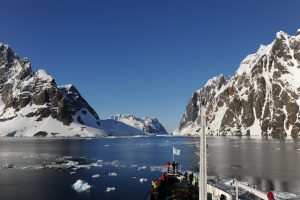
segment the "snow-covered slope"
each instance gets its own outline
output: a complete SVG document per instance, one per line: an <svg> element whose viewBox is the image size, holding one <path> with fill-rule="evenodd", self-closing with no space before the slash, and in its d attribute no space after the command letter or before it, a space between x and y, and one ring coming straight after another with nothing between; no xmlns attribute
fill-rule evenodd
<svg viewBox="0 0 300 200"><path fill-rule="evenodd" d="M8 45L0 44L0 137L6 136L25 137L40 136L45 137L58 136L63 137L78 136L85 137L110 136L126 136L152 134L165 134L166 132L162 125L155 119L149 118L141 119L132 117L132 123L125 122L123 116L115 117L115 119L101 120L95 111L80 94L78 90L72 85L57 86L55 80L45 70L39 70L35 72L31 69L31 65L28 59L20 57L12 51ZM137 122L141 124L136 126Z"/></svg>
<svg viewBox="0 0 300 200"><path fill-rule="evenodd" d="M200 112L200 101L204 100L206 104L206 112L208 128L208 133L212 135L270 135L274 137L295 136L299 135L300 129L300 115L299 111L300 97L300 30L298 30L296 36L291 36L281 31L277 33L274 41L270 44L266 46L261 45L257 52L246 57L241 63L235 74L227 81L223 75L214 78L207 82L205 86L193 94L189 101L179 127L180 128L173 133L179 135L196 134L201 129L199 120Z"/></svg>
<svg viewBox="0 0 300 200"><path fill-rule="evenodd" d="M77 135L86 136L100 136L105 135L105 131L100 130L100 120L97 114L81 96L74 86L62 87L58 87L52 77L43 70L39 70L35 72L31 69L31 65L28 59L23 59L13 52L8 45L0 44L0 136L54 136L73 136Z"/></svg>
<svg viewBox="0 0 300 200"><path fill-rule="evenodd" d="M161 123L155 118L146 117L142 119L131 115L124 115L120 114L118 115L112 116L111 119L116 121L121 122L137 129L147 134L168 134L167 132Z"/></svg>
<svg viewBox="0 0 300 200"><path fill-rule="evenodd" d="M107 132L107 136L130 136L141 135L145 135L145 132L142 131L132 126L126 124L122 122L120 122L116 120L111 119L107 119L105 120L101 120L101 127Z"/></svg>

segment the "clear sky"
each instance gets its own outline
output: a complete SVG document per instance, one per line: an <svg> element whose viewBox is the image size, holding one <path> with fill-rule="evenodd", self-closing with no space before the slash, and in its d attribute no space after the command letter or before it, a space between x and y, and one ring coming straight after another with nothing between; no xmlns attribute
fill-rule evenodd
<svg viewBox="0 0 300 200"><path fill-rule="evenodd" d="M8 44L22 57L28 57L31 61L34 70L44 69L54 77L59 85L71 83L75 85L86 99L95 109L103 120L117 113L132 114L138 116L156 116L169 131L177 128L188 100L192 92L200 88L209 78L221 74L228 76L233 75L242 59L247 55L256 51L260 44L268 44L273 40L277 31L282 30L293 35L300 26L300 1L296 0L189 0L47 0L2 0L1 5L0 42Z"/></svg>

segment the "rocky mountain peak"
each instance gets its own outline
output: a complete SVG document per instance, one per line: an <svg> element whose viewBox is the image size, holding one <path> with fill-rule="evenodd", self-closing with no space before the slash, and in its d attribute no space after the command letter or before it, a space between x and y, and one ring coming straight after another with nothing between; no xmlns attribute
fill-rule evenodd
<svg viewBox="0 0 300 200"><path fill-rule="evenodd" d="M1 65L6 64L4 63L9 63L13 62L14 58L18 58L17 54L15 54L9 46L4 44L0 43L0 53Z"/></svg>
<svg viewBox="0 0 300 200"><path fill-rule="evenodd" d="M206 108L206 112L208 123L210 128L209 133L213 135L271 135L275 137L282 137L286 135L298 136L300 129L300 121L299 108L300 102L299 98L300 92L300 56L300 43L296 36L291 36L281 31L276 34L275 40L270 44L265 46L261 45L257 52L249 55L241 62L239 67L235 74L227 81L221 81L219 87L211 87L205 86L193 94L188 103L186 111L180 123L179 132L184 133L195 132L199 129L200 103L200 99L205 99L207 103Z"/></svg>
<svg viewBox="0 0 300 200"><path fill-rule="evenodd" d="M94 127L100 126L99 118L97 114L82 97L75 87L71 87L66 90L58 87L53 77L51 77L45 70L39 70L33 72L30 61L26 58L21 58L7 45L0 44L0 116L1 136L7 134L19 136L31 136L35 134L35 132L46 132L47 127L43 127L39 124L46 124L46 121L53 121L53 123L60 123L66 126L65 129L71 129L64 132L71 132L72 128L71 127L67 128L72 123ZM20 121L26 122L25 124L20 123ZM10 124L15 124L12 126L8 125ZM38 129L42 127L42 131Z"/></svg>

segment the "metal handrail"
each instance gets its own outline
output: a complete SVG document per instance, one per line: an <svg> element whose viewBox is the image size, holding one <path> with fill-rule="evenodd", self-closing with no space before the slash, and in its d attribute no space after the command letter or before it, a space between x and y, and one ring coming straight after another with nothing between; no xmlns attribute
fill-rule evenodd
<svg viewBox="0 0 300 200"><path fill-rule="evenodd" d="M267 195L267 194L261 191L245 185L240 182L236 180L234 181L235 185L235 192L236 200L238 200L239 188L241 188L258 197L264 200L268 200Z"/></svg>

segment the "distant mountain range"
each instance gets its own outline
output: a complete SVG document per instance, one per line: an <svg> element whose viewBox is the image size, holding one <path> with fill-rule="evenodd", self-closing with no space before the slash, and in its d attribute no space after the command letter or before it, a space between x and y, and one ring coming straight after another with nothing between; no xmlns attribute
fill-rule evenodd
<svg viewBox="0 0 300 200"><path fill-rule="evenodd" d="M134 127L139 130L148 134L153 134L151 135L160 134L168 134L164 127L163 126L158 120L157 118L149 118L151 117L140 118L130 115L124 115L121 114L113 116L112 115L111 119L120 122L124 123L130 126Z"/></svg>
<svg viewBox="0 0 300 200"><path fill-rule="evenodd" d="M206 131L210 135L258 135L278 137L290 136L295 137L299 135L300 127L300 115L299 111L300 99L300 28L295 36L291 36L281 31L277 33L274 41L270 44L266 46L262 45L256 53L247 56L241 63L237 71L231 78L227 79L222 75L213 78L206 83L204 87L193 93L189 100L178 130L174 131L174 135L195 135L201 129L200 124L200 101L205 101L208 130Z"/></svg>
<svg viewBox="0 0 300 200"><path fill-rule="evenodd" d="M127 115L119 115L107 120L101 120L96 112L80 94L76 87L72 85L58 86L53 78L43 70L39 70L35 72L32 70L30 61L26 58L21 58L7 45L0 44L0 136L23 137L28 137L37 136L48 137L52 136L63 137L76 136L85 137L133 135L158 134L168 134L157 119L148 118L142 119Z"/></svg>

